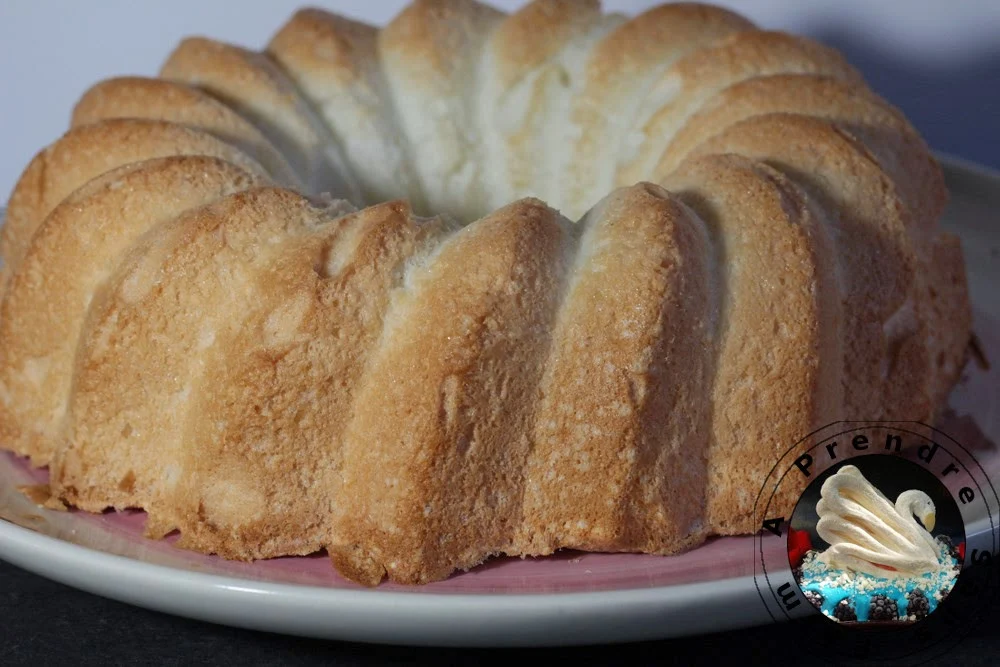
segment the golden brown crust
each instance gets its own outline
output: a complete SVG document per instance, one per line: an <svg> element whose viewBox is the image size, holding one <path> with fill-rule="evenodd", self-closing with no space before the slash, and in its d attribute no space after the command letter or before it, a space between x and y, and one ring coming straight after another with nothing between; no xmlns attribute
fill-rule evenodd
<svg viewBox="0 0 1000 667"><path fill-rule="evenodd" d="M405 202L388 202L342 218L295 242L257 276L252 308L238 329L216 343L202 358L205 368L200 385L209 387L188 413L185 440L205 444L182 455L183 480L174 495L181 546L243 559L313 552L324 546L332 508L342 500L335 495L335 478L341 465L341 435L352 410L352 402L370 353L375 350L390 292L400 286L403 264L434 246L448 227L439 219L415 223Z"/></svg>
<svg viewBox="0 0 1000 667"><path fill-rule="evenodd" d="M161 67L160 76L165 79L196 86L220 100L255 124L289 161L310 194L328 193L357 202L361 201L359 189L331 133L303 100L292 82L266 55L205 38L193 37L182 41Z"/></svg>
<svg viewBox="0 0 1000 667"><path fill-rule="evenodd" d="M318 8L306 8L296 12L270 40L267 50L282 66L287 62L304 63L320 69L317 74L343 85L354 83L365 76L365 69L374 54L373 44L377 37L378 29L371 25L353 20ZM293 68L285 68L294 76Z"/></svg>
<svg viewBox="0 0 1000 667"><path fill-rule="evenodd" d="M887 419L890 411L900 419L928 420L932 377L923 326L916 317L921 267L909 235L911 216L894 182L870 159L863 145L828 121L802 115L774 113L751 117L732 125L700 144L691 154L735 153L766 162L800 184L819 205L836 240L834 247L844 292L843 366L844 412L839 418L855 420Z"/></svg>
<svg viewBox="0 0 1000 667"><path fill-rule="evenodd" d="M136 77L121 77L106 80L94 85L83 95L74 108L71 123L71 128L113 118L142 118L166 121L204 131L236 147L265 167L277 183L290 187L301 188L301 183L281 153L248 121L227 106L193 87L160 79Z"/></svg>
<svg viewBox="0 0 1000 667"><path fill-rule="evenodd" d="M645 183L611 193L583 221L582 241L568 289L552 331L553 342L542 379L531 452L524 470L524 509L516 549L520 554L548 554L560 548L609 551L677 552L704 540L705 463L708 446L718 293L714 254L700 218L660 188Z"/></svg>
<svg viewBox="0 0 1000 667"><path fill-rule="evenodd" d="M384 570L393 581L416 583L440 578L457 569L466 569L510 548L519 521L523 480L520 475L528 451L536 391L551 332L551 323L566 266L571 233L555 212L536 201L521 200L469 226L449 239L428 264L412 266L392 303L381 340L354 401L353 416L347 428L330 551L336 564L373 582Z"/></svg>
<svg viewBox="0 0 1000 667"><path fill-rule="evenodd" d="M720 7L705 4L680 2L661 4L633 17L610 34L595 49L590 65L595 80L615 85L617 80L650 67L664 67L680 53L687 51L695 44L706 45L717 39L733 33L753 29L754 25L745 17Z"/></svg>
<svg viewBox="0 0 1000 667"><path fill-rule="evenodd" d="M454 57L468 50L469 43L482 38L489 29L501 19L502 13L486 4L472 0L415 0L409 4L380 32L378 37L382 58L393 60L403 66L409 75L445 80L453 78L455 70L465 68L468 64Z"/></svg>
<svg viewBox="0 0 1000 667"><path fill-rule="evenodd" d="M4 259L3 277L16 269L35 231L49 213L67 196L90 179L123 165L144 160L175 155L204 155L228 161L254 174L266 175L262 167L238 149L206 133L164 121L133 119L111 119L71 129L58 140L35 156L20 178L10 198L4 223L0 236L0 254Z"/></svg>
<svg viewBox="0 0 1000 667"><path fill-rule="evenodd" d="M19 454L30 456L34 465L47 465L62 437L61 429L69 396L75 349L87 308L106 277L113 272L123 254L140 235L157 224L226 195L250 187L261 180L234 165L212 157L176 156L129 164L91 180L58 205L39 228L16 271L12 275L0 309L0 411L0 437Z"/></svg>
<svg viewBox="0 0 1000 667"><path fill-rule="evenodd" d="M789 180L764 165L733 155L713 155L686 161L663 185L696 211L705 222L719 254L722 298L712 400L711 444L708 453L706 527L717 534L751 533L760 525L753 515L756 496L772 467L790 445L841 415L841 382L829 380L840 371L821 361L840 337L840 302L827 296L838 288L823 256L830 251L827 232L813 216L805 196ZM792 508L798 494L789 488L774 502Z"/></svg>
<svg viewBox="0 0 1000 667"><path fill-rule="evenodd" d="M171 505L163 500L184 476L181 466L185 415L197 401L202 357L217 339L224 340L227 332L238 327L255 298L255 276L293 237L309 233L317 215L316 209L296 193L276 188L258 188L240 192L156 226L135 244L93 300L80 339L63 449L56 453L51 472L52 488L74 505L91 510L144 506L154 524L164 524Z"/></svg>

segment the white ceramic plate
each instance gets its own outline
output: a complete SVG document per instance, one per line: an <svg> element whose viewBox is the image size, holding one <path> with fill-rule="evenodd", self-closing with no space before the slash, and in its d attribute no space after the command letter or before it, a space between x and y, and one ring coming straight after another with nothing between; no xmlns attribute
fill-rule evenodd
<svg viewBox="0 0 1000 667"><path fill-rule="evenodd" d="M44 481L44 472L32 471L21 459L0 452L0 557L28 570L87 591L151 609L234 626L314 637L397 644L467 646L562 645L663 638L772 622L754 586L752 537L715 539L679 557L567 553L544 559L502 559L426 587L383 585L373 590L362 589L338 577L324 557L288 558L250 564L230 562L173 548L170 540L152 541L141 538L142 512L93 514L39 510L16 490L18 486ZM1000 206L1000 176L953 159L943 158L953 199L943 224L963 237L976 318L975 327L989 358L1000 361L1000 302L993 293L1000 281L1000 233L993 221ZM950 400L958 415L971 415L986 440L1000 441L1000 373L996 363L990 372L972 366ZM976 455L991 456L996 448L989 447Z"/></svg>

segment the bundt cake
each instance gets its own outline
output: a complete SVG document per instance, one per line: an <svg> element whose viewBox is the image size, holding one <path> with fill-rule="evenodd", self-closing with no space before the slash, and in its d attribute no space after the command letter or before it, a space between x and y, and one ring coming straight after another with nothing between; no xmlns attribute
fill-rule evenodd
<svg viewBox="0 0 1000 667"><path fill-rule="evenodd" d="M0 241L0 445L50 470L51 502L89 510L144 508L151 538L179 532L178 545L241 560L327 551L339 572L363 584L434 581L498 555L547 555L561 548L675 554L712 536L754 532L754 502L767 473L788 447L818 427L839 419L934 420L964 365L971 318L960 244L937 227L946 198L941 172L920 136L837 52L806 39L760 29L729 11L698 4L665 4L632 18L603 13L597 1L537 0L508 15L473 0L415 0L383 30L312 8L298 12L260 53L198 37L184 40L156 78L124 77L97 83L77 103L68 132L33 158L12 193ZM790 487L775 508L792 509Z"/></svg>

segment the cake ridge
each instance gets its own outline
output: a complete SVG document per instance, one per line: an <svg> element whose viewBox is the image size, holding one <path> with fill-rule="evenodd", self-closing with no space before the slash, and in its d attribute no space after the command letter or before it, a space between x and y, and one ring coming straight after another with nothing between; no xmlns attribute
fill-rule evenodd
<svg viewBox="0 0 1000 667"><path fill-rule="evenodd" d="M392 134L395 141L401 129L395 101L390 92L381 60L377 51L377 31L374 27L344 18L319 9L311 8L298 11L271 39L266 50L319 109L328 126L345 141L346 157L357 171L366 200L378 201L407 195L417 210L426 211L425 198L414 172L413 160L407 143L402 143L396 156L382 135ZM378 153L366 160L353 157L354 152L368 147L351 135L364 131L367 142L378 143ZM386 176L370 173L380 162L390 160L396 164ZM323 111L329 101L337 101L336 114ZM378 112L385 107L389 108L388 118L379 117ZM326 91L333 96L324 101Z"/></svg>
<svg viewBox="0 0 1000 667"><path fill-rule="evenodd" d="M433 264L418 269L403 300L396 301L387 320L404 317L408 326L389 327L357 396L345 439L342 504L335 512L335 545L329 549L339 569L366 573L365 580L376 581L387 571L395 580L417 582L435 579L454 569L471 567L508 544L514 529L518 482L517 467L527 443L524 435L546 339L555 301L555 286L565 268L555 261L572 236L556 212L537 201L521 200L465 228L447 239ZM496 515L481 513L483 502L502 504ZM389 459L367 443L382 442L394 453ZM503 486L481 484L492 474L503 474ZM476 256L480 264L466 270L461 257ZM462 539L462 535L479 536L475 542ZM415 562L404 558L409 554L419 554Z"/></svg>
<svg viewBox="0 0 1000 667"><path fill-rule="evenodd" d="M833 235L841 270L848 272L844 308L849 324L845 340L845 408L856 418L885 419L885 403L907 406L902 412L931 418L920 406L907 404L905 395L887 401L883 392L892 394L895 383L906 387L907 396L915 394L913 379L885 381L879 374L885 353L881 325L905 303L917 277L917 259L908 239L907 211L887 174L865 153L855 139L838 130L837 126L822 119L775 112L744 119L704 142L698 153L726 149L761 158L796 182L830 213L829 227ZM859 189L835 180L838 172L848 171L872 187ZM884 265L892 267L883 272L878 269ZM775 138L783 142L775 149Z"/></svg>
<svg viewBox="0 0 1000 667"><path fill-rule="evenodd" d="M267 174L263 168L236 148L202 131L163 121L131 118L106 120L72 129L36 155L20 177L8 201L5 223L0 231L0 248L4 261L1 285L16 267L37 228L60 201L93 177L128 162L177 154L197 154L223 158L252 173Z"/></svg>
<svg viewBox="0 0 1000 667"><path fill-rule="evenodd" d="M661 189L648 183L615 191L585 217L580 252L565 300L553 326L553 351L548 355L543 377L547 387L540 399L529 463L525 513L535 521L521 527L518 552L542 556L558 549L671 551L703 540L704 533L660 525L660 534L648 535L649 521L632 511L629 491L652 447L642 445L644 438L670 429L641 428L650 404L644 395L662 396L665 371L654 371L665 363L653 351L632 362L620 365L630 357L610 358L600 353L614 346L633 351L662 344L674 339L663 330L683 320L683 307L660 314L674 298L681 296L711 311L704 298L705 286L671 290L673 283L666 275L677 268L676 260L664 264L665 274L650 285L640 276L607 276L607 283L615 285L607 297L601 296L604 266L617 253L636 253L635 246L646 246L650 254L642 260L649 263L675 258L683 244L673 245L685 235L676 231L689 227L704 243L703 226L697 216ZM669 487L699 506L704 484L697 476L692 490L687 476L669 475ZM607 487L596 494L586 488L587 474L574 473L573 469L593 470ZM588 340L596 347L592 360L580 346ZM600 325L591 333L582 325L593 317ZM689 406L693 411L709 409L705 401ZM692 279L697 286L705 276L696 270ZM573 466L558 465L572 453ZM660 505L660 512L650 511L650 516L667 518ZM642 325L643 312L652 314L652 320ZM567 491L577 497L571 505L566 497ZM599 391L587 401L592 386ZM703 253L688 253L693 261ZM600 456L605 449L610 458Z"/></svg>
<svg viewBox="0 0 1000 667"><path fill-rule="evenodd" d="M19 394L0 404L0 428L7 446L15 445L20 453L30 455L35 464L47 464L55 450L68 396L73 354L85 311L114 268L116 257L151 227L188 209L231 192L245 189L260 180L226 161L199 156L172 156L121 166L88 182L56 207L39 228L20 265L12 272L2 305L0 324L0 382L5 392ZM73 259L73 273L48 275L44 269L59 257ZM38 358L46 362L30 375L20 372ZM19 433L18 425L31 425ZM38 413L54 412L45 419ZM38 300L49 305L38 309ZM202 176L191 179L192 171Z"/></svg>
<svg viewBox="0 0 1000 667"><path fill-rule="evenodd" d="M479 46L502 18L503 13L476 0L418 0L407 6L378 33L377 41L380 60L389 84L389 93L396 99L394 106L400 113L401 127L409 142L416 147L433 144L434 150L426 151L414 166L430 209L448 213L465 222L478 218L474 202L467 201L466 197L475 197L478 180L478 165L473 157L476 152L476 123L471 102L463 90L475 90L476 61L481 55ZM427 113L417 112L417 108L427 108ZM400 100L405 97L408 103L403 105Z"/></svg>
<svg viewBox="0 0 1000 667"><path fill-rule="evenodd" d="M574 85L571 73L564 65L567 53L574 48L586 58L589 48L610 19L601 12L599 2L567 2L563 0L545 0L528 4L503 19L484 44L478 77L482 82L475 95L483 140L484 179L493 185L485 205L491 209L519 197L535 196L552 201L561 198L544 179L545 171L536 168L551 161L550 154L559 152L551 149L547 133L562 133L565 119L560 117L555 97L562 93L565 100L562 111L568 113L570 93L562 91Z"/></svg>
<svg viewBox="0 0 1000 667"><path fill-rule="evenodd" d="M290 187L302 189L302 184L284 157L256 127L226 105L192 87L160 79L131 76L123 76L104 80L88 89L73 108L70 126L75 127L113 118L132 118L137 117L171 122L207 132L225 142L233 145L264 166L277 182Z"/></svg>
<svg viewBox="0 0 1000 667"><path fill-rule="evenodd" d="M188 37L181 41L163 64L159 74L162 78L198 86L249 119L291 159L299 176L313 193L328 191L335 195L355 201L360 201L358 187L352 173L346 168L339 146L333 142L333 134L314 114L291 80L285 77L267 55L203 37Z"/></svg>
<svg viewBox="0 0 1000 667"><path fill-rule="evenodd" d="M732 12L712 6L681 3L663 5L649 10L618 26L594 46L593 56L588 62L588 79L571 113L571 123L590 129L578 137L572 150L578 168L567 172L562 190L570 192L566 197L572 203L569 216L575 218L594 203L586 194L587 189L606 191L617 185L629 185L613 182L618 159L612 154L600 160L594 153L601 151L593 145L606 141L613 147L620 146L630 118L639 108L648 91L648 85L686 54L700 49L727 35L752 28L753 24ZM670 40L654 38L644 33L669 29L677 21L684 25ZM616 88L607 102L605 89L612 86ZM625 122L613 122L615 117L625 117ZM639 90L637 97L630 93Z"/></svg>
<svg viewBox="0 0 1000 667"><path fill-rule="evenodd" d="M672 64L650 88L629 126L642 140L630 136L621 142L615 165L614 183L620 184L634 181L639 175L651 173L678 130L713 94L739 81L773 73L797 72L820 73L853 81L863 81L862 76L833 50L815 42L777 31L743 30L723 37L702 49L691 51ZM647 100L653 100L652 106L644 107ZM686 85L689 81L697 82L695 86ZM719 81L712 80L712 75L720 77ZM722 62L729 67L719 67Z"/></svg>
<svg viewBox="0 0 1000 667"><path fill-rule="evenodd" d="M229 341L216 346L208 375L224 387L219 397L198 407L188 420L189 433L196 429L209 444L200 452L188 454L191 466L201 465L200 477L189 477L178 494L189 508L180 528L185 545L203 550L226 551L239 558L269 557L286 553L281 541L294 537L295 548L306 554L326 545L340 462L343 421L351 414L351 386L362 377L367 354L351 354L351 347L367 342L363 347L373 353L388 294L399 279L395 266L406 259L408 249L433 241L444 226L437 220L419 228L409 217L408 206L389 203L336 219L328 230L304 238L298 250L292 249L278 260L292 269L275 268L280 282L260 275L258 291L270 295ZM337 249L354 254L337 272L302 264L301 250L315 259ZM246 513L240 503L245 496L227 487L267 489L268 512ZM308 424L292 429L296 411L281 406L300 406L306 403L318 404L308 412ZM204 434L220 421L226 425L218 437ZM242 435L248 431L269 445L262 447ZM246 347L257 348L264 358L239 352ZM324 329L337 328L338 337L323 337ZM281 513L285 521L274 522L269 513ZM299 277L287 288L282 282L295 275ZM237 541L227 536L230 531L241 535ZM261 544L257 533L270 536ZM273 335L274 322L284 322ZM279 529L285 523L295 528Z"/></svg>

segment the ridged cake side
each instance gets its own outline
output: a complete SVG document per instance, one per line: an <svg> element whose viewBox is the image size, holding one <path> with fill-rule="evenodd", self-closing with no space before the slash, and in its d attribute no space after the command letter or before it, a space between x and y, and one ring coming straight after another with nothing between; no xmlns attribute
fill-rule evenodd
<svg viewBox="0 0 1000 667"><path fill-rule="evenodd" d="M539 387L539 402L531 436L533 444L522 474L525 479L522 521L514 550L538 556L562 548L609 551L675 552L702 541L707 533L704 518L707 456L721 293L719 256L701 219L671 194L649 183L614 191L581 221L581 241L553 330L553 339Z"/></svg>
<svg viewBox="0 0 1000 667"><path fill-rule="evenodd" d="M83 126L114 118L143 118L170 122L204 131L239 149L266 169L277 182L288 187L303 188L302 183L282 154L254 125L227 106L195 88L161 79L134 77L121 77L100 82L92 87L83 95L74 108L70 127Z"/></svg>
<svg viewBox="0 0 1000 667"><path fill-rule="evenodd" d="M31 458L34 465L47 465L62 442L64 421L71 396L75 357L89 307L124 253L147 231L188 211L263 181L229 162L215 158L179 155L123 165L88 182L60 203L43 222L9 282L0 309L0 387L5 399L0 404L0 437L6 445Z"/></svg>
<svg viewBox="0 0 1000 667"><path fill-rule="evenodd" d="M360 193L356 179L346 164L342 152L333 135L279 67L264 54L204 38L192 37L182 41L161 67L160 77L197 87L229 106L255 124L286 157L309 192L317 193L326 192L338 197L359 201Z"/></svg>
<svg viewBox="0 0 1000 667"><path fill-rule="evenodd" d="M254 277L253 304L248 304L239 327L220 339L203 355L202 396L188 411L183 439L204 445L181 452L182 481L171 494L176 515L171 524L182 532L181 546L247 559L315 551L328 544L328 529L336 507L342 504L337 476L344 465L344 433L371 356L375 353L389 302L404 280L405 265L432 251L453 226L440 219L416 220L404 202L387 202L326 223L289 247Z"/></svg>
<svg viewBox="0 0 1000 667"><path fill-rule="evenodd" d="M4 261L2 278L5 282L24 256L39 226L59 203L88 181L120 166L149 159L179 155L203 155L223 159L255 174L265 175L263 168L236 147L222 141L205 132L158 120L124 118L111 119L72 129L55 142L38 153L24 171L9 198L6 216L0 235L0 253Z"/></svg>
<svg viewBox="0 0 1000 667"><path fill-rule="evenodd" d="M764 165L736 155L711 155L688 162L663 183L705 221L718 254L721 299L711 400L712 412L707 458L707 489L705 523L713 534L745 533L757 529L761 517L754 516L754 505L761 482L788 447L805 435L843 415L843 390L839 365L842 321L839 286L827 228L803 193L790 180ZM786 495L773 501L782 508L796 501L785 488Z"/></svg>

